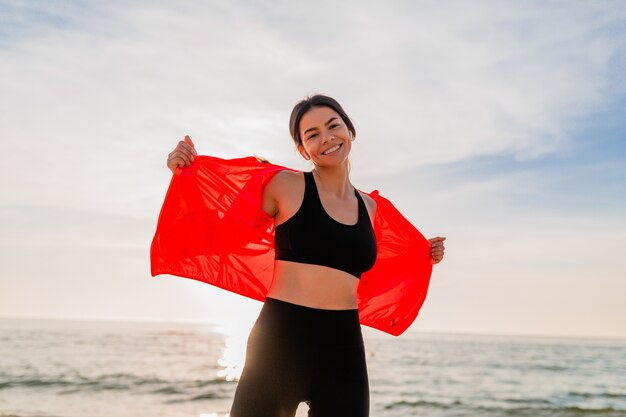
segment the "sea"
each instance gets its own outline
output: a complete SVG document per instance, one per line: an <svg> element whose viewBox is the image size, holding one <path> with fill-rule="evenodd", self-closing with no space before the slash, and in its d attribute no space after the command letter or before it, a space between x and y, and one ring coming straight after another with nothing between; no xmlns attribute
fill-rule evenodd
<svg viewBox="0 0 626 417"><path fill-rule="evenodd" d="M245 340L249 329L199 323L158 323L16 319L0 319L0 417L227 417L245 355ZM398 338L365 327L364 332L370 382L370 415L374 417L576 417L587 416L626 417L626 340L431 333L409 330ZM297 417L308 415L304 402L298 409Z"/></svg>

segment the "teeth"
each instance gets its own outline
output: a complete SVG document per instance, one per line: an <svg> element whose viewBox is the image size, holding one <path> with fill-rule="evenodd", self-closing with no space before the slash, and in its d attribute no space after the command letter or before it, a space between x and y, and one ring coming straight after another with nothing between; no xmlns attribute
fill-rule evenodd
<svg viewBox="0 0 626 417"><path fill-rule="evenodd" d="M323 152L324 155L326 155L335 151L339 149L340 147L340 145L336 145L336 146L329 149Z"/></svg>

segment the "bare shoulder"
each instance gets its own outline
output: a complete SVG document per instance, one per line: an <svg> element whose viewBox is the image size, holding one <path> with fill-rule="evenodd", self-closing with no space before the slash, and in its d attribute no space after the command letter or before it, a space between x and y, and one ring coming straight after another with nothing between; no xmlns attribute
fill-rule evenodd
<svg viewBox="0 0 626 417"><path fill-rule="evenodd" d="M263 208L266 213L272 217L276 217L279 211L284 211L285 207L291 205L289 200L299 196L301 201L304 190L304 176L302 172L296 172L288 170L281 170L273 176L263 189Z"/></svg>
<svg viewBox="0 0 626 417"><path fill-rule="evenodd" d="M265 187L264 192L267 192L277 198L278 198L283 194L291 191L299 185L303 184L303 172L296 172L288 170L281 170L272 177Z"/></svg>

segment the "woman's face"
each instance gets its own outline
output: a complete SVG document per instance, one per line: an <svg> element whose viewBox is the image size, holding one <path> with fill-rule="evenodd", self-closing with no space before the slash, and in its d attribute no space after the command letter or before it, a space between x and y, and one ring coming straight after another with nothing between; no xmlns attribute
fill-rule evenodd
<svg viewBox="0 0 626 417"><path fill-rule="evenodd" d="M305 159L310 159L315 165L333 165L342 163L347 160L351 149L351 143L353 139L351 133L339 114L329 107L314 107L302 116L299 127L302 144L297 148Z"/></svg>

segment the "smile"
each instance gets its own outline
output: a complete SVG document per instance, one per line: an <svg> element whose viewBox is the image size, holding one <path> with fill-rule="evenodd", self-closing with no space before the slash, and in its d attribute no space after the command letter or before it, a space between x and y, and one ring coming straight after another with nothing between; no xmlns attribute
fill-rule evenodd
<svg viewBox="0 0 626 417"><path fill-rule="evenodd" d="M327 155L335 152L341 148L342 146L342 144L340 144L328 149L321 154L326 155Z"/></svg>

